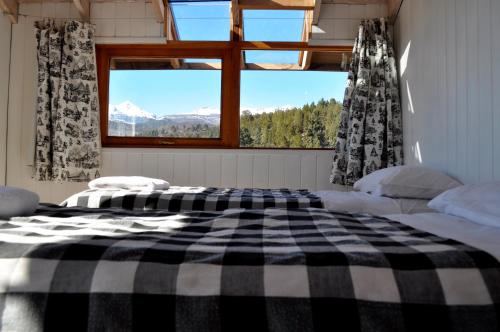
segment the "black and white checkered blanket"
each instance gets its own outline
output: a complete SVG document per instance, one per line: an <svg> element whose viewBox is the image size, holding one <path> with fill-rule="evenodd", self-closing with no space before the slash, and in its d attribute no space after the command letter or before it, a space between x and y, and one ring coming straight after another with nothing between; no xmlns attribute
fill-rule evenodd
<svg viewBox="0 0 500 332"><path fill-rule="evenodd" d="M163 211L128 211L121 209L91 209L48 206L40 209L35 216L14 218L9 221L0 221L0 322L2 331L174 331L324 331L448 331L492 331L500 329L500 263L489 254L452 240L441 238L387 219L331 212L321 209L302 209L228 210L221 212L189 212L176 214Z"/></svg>
<svg viewBox="0 0 500 332"><path fill-rule="evenodd" d="M306 208L310 207L323 208L321 199L307 190L275 189L246 189L203 187L183 187L173 186L167 190L145 191L136 190L96 189L85 190L70 197L61 204L62 206L73 207L106 208L113 207L131 210L163 209L174 212L185 211L220 211L231 208L247 208L260 209L276 207L281 208Z"/></svg>

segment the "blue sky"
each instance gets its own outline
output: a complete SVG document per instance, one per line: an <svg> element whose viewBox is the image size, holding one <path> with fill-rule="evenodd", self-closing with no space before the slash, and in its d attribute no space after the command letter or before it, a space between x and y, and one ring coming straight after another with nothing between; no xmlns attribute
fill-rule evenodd
<svg viewBox="0 0 500 332"><path fill-rule="evenodd" d="M110 104L117 104L129 100L146 111L160 115L187 113L192 113L203 108L220 109L220 71L175 70L165 71L135 71L117 70L110 73ZM241 109L257 109L290 106L301 106L307 103L315 102L322 98L342 100L347 73L325 72L261 71L242 71L241 84ZM229 40L229 2L221 2L213 3L202 2L198 3L172 3L173 12L176 20L181 40ZM244 11L245 40L286 41L300 41L304 11ZM298 51L250 51L246 53L246 62L267 63L297 63Z"/></svg>

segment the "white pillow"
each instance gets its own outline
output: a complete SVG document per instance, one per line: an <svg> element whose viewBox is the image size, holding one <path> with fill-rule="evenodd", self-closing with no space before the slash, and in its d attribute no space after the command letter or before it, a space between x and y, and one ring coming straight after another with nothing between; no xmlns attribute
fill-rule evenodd
<svg viewBox="0 0 500 332"><path fill-rule="evenodd" d="M431 199L445 191L461 185L458 181L441 172L426 167L418 166L397 166L378 170L358 180L354 185L354 189L359 191L372 193L373 195L403 198Z"/></svg>
<svg viewBox="0 0 500 332"><path fill-rule="evenodd" d="M443 213L460 217L484 225L500 227L500 180L496 182L462 186L446 191L429 202L428 207Z"/></svg>
<svg viewBox="0 0 500 332"><path fill-rule="evenodd" d="M167 190L170 186L169 182L162 179L158 179L139 176L110 176L108 177L103 177L90 181L88 185L90 189L117 189L140 190Z"/></svg>
<svg viewBox="0 0 500 332"><path fill-rule="evenodd" d="M10 219L11 217L18 216L28 215L32 213L37 209L39 201L39 196L35 193L24 189L4 186L0 186L0 219Z"/></svg>

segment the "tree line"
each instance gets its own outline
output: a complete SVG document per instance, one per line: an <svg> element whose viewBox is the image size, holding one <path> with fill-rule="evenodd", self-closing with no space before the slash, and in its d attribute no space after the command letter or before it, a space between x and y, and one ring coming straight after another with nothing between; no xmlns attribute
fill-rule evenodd
<svg viewBox="0 0 500 332"><path fill-rule="evenodd" d="M334 99L326 100L322 99L316 103L307 104L299 108L295 108L284 110L277 110L271 113L252 114L248 111L243 111L240 120L240 145L243 147L265 147L288 148L333 148L335 144L338 130L342 105Z"/></svg>
<svg viewBox="0 0 500 332"><path fill-rule="evenodd" d="M311 103L300 107L259 114L253 114L247 110L242 111L240 118L240 146L244 147L293 148L331 148L335 146L342 106L334 99L326 100L322 99L315 103ZM219 138L220 125L194 123L174 125L153 121L136 125L134 129L131 124L114 121L109 121L109 135L124 136L169 137Z"/></svg>

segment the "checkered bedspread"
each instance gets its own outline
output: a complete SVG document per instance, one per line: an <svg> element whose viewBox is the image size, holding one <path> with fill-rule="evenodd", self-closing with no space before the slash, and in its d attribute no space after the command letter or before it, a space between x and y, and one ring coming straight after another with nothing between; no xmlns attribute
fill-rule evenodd
<svg viewBox="0 0 500 332"><path fill-rule="evenodd" d="M0 322L2 331L156 331L266 331L447 331L493 331L499 329L500 279L500 263L488 254L455 241L438 237L386 219L332 212L322 209L302 209L228 210L221 212L192 212L175 214L164 211L128 211L121 209L92 209L45 206L32 217L20 217L0 222Z"/></svg>
<svg viewBox="0 0 500 332"><path fill-rule="evenodd" d="M306 208L311 207L322 208L323 204L320 198L307 190L275 189L246 189L203 187L185 187L173 186L167 190L147 191L91 189L75 194L63 202L61 206L72 207L106 208L113 207L131 210L163 209L174 212L185 211L220 211L231 208L247 208L260 209L276 207L281 208Z"/></svg>

